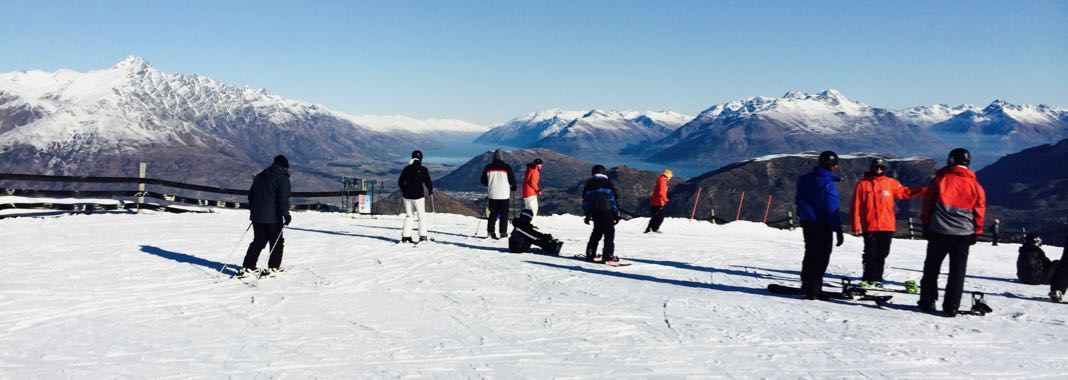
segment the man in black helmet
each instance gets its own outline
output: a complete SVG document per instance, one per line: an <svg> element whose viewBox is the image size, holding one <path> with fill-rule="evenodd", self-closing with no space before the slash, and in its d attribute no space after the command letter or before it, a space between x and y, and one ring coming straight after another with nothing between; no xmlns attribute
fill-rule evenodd
<svg viewBox="0 0 1068 380"><path fill-rule="evenodd" d="M404 200L405 216L402 232L401 242L415 243L412 238L411 231L413 217L419 220L419 242L427 241L427 220L424 216L425 212L425 206L424 185L428 196L433 193L432 183L427 168L421 165L423 154L419 149L412 152L410 164L403 169L398 181Z"/></svg>
<svg viewBox="0 0 1068 380"><path fill-rule="evenodd" d="M844 238L839 211L839 195L836 183L842 179L835 173L838 169L839 158L834 151L825 151L819 155L818 166L798 179L795 202L804 237L805 249L801 277L805 299L812 300L816 299L827 300L822 294L823 280L832 250L833 235L837 235L837 246L843 245Z"/></svg>
<svg viewBox="0 0 1068 380"><path fill-rule="evenodd" d="M605 167L601 165L595 165L590 172L592 176L586 183L582 191L583 197L582 205L585 217L584 222L589 225L592 221L594 227L586 248L586 258L592 261L603 262L612 265L618 264L619 260L614 253L614 226L620 220L619 213L618 191L607 175ZM603 236L604 244L601 256L596 255L598 245Z"/></svg>
<svg viewBox="0 0 1068 380"><path fill-rule="evenodd" d="M254 233L254 240L250 243L243 262L243 270L237 274L240 278L258 273L257 264L260 253L268 244L271 248L268 266L270 274L276 273L280 270L283 253L284 243L281 233L284 225L289 225L292 219L289 212L289 201L291 186L288 170L289 164L287 158L281 154L274 158L272 165L265 169L255 176L248 196L251 221Z"/></svg>
<svg viewBox="0 0 1068 380"><path fill-rule="evenodd" d="M975 244L977 235L983 234L985 210L985 192L970 169L970 152L962 148L956 148L949 153L946 166L939 170L929 184L923 202L921 217L924 235L928 242L918 305L922 312L935 312L934 304L938 297L938 279L943 261L949 255L949 278L946 285L942 311L946 317L956 317L965 280L967 260L970 246Z"/></svg>

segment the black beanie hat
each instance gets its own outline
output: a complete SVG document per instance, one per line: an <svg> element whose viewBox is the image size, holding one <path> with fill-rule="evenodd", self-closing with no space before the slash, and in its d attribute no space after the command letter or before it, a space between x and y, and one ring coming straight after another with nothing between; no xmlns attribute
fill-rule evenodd
<svg viewBox="0 0 1068 380"><path fill-rule="evenodd" d="M279 155L275 157L274 156L273 163L287 169L289 168L289 163L287 158L283 155Z"/></svg>
<svg viewBox="0 0 1068 380"><path fill-rule="evenodd" d="M591 175L601 174L605 174L606 170L604 166L599 164L598 164L594 166L593 167L591 171Z"/></svg>

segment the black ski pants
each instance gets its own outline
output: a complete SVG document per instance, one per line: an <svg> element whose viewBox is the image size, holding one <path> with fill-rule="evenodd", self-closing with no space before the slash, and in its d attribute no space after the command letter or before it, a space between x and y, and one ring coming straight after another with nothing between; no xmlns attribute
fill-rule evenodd
<svg viewBox="0 0 1068 380"><path fill-rule="evenodd" d="M283 226L281 223L271 224L253 223L254 237L247 250L243 263L243 268L256 269L259 256L262 250L269 245L271 249L268 265L269 268L279 268L282 260L284 247L284 238L280 237Z"/></svg>
<svg viewBox="0 0 1068 380"><path fill-rule="evenodd" d="M893 232L887 231L877 231L873 232L863 233L864 250L862 258L863 262L863 281L871 281L882 282L886 258L888 257L893 236Z"/></svg>
<svg viewBox="0 0 1068 380"><path fill-rule="evenodd" d="M805 249L801 273L802 289L807 297L818 297L822 291L823 280L829 261L833 245L833 232L827 223L813 222L802 222L801 224L804 240Z"/></svg>
<svg viewBox="0 0 1068 380"><path fill-rule="evenodd" d="M499 218L499 227L500 235L504 236L507 232L509 213L509 199L498 200L494 199L488 199L488 207L490 211L487 223L487 235L494 235L494 226Z"/></svg>
<svg viewBox="0 0 1068 380"><path fill-rule="evenodd" d="M1060 259L1060 263L1053 275L1051 279L1051 291L1058 290L1063 293L1068 292L1068 260L1068 235L1065 236L1064 250Z"/></svg>
<svg viewBox="0 0 1068 380"><path fill-rule="evenodd" d="M938 280L942 264L948 254L949 257L949 277L945 288L943 304L943 311L957 311L960 305L966 273L967 261L972 237L968 235L959 236L928 233L928 242L922 279L920 284L921 290L918 304L922 307L933 307L938 298Z"/></svg>
<svg viewBox="0 0 1068 380"><path fill-rule="evenodd" d="M664 220L664 216L663 212L664 206L650 206L651 219L648 226L647 231L659 231L660 228Z"/></svg>
<svg viewBox="0 0 1068 380"><path fill-rule="evenodd" d="M603 236L604 242L602 254L604 259L614 258L615 217L612 213L593 214L591 218L593 225L593 229L587 246L586 253L587 257L596 256L597 249L600 241Z"/></svg>

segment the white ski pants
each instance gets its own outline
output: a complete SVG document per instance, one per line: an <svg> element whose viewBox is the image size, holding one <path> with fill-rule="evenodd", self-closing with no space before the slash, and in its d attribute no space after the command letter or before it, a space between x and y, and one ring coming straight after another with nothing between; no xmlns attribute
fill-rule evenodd
<svg viewBox="0 0 1068 380"><path fill-rule="evenodd" d="M538 199L536 195L535 196L525 197L524 200L525 209L529 209L533 212L533 216L536 216L538 212Z"/></svg>
<svg viewBox="0 0 1068 380"><path fill-rule="evenodd" d="M413 213L415 219L418 219L419 229L419 236L422 237L427 236L427 220L424 216L425 210L425 198L421 198L417 199L404 199L405 215L402 232L402 237L410 237L412 236L410 231L413 223Z"/></svg>

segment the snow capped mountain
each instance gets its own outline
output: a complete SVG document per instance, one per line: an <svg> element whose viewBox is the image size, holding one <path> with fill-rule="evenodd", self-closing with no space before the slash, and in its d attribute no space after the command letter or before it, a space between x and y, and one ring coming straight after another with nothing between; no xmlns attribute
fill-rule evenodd
<svg viewBox="0 0 1068 380"><path fill-rule="evenodd" d="M495 128L479 137L475 142L492 143L530 147L549 148L565 154L618 154L626 147L659 140L690 120L690 116L668 111L611 111L595 109L584 113L554 109L524 115Z"/></svg>
<svg viewBox="0 0 1068 380"><path fill-rule="evenodd" d="M970 147L973 154L973 162L977 162L981 165L992 163L1002 156L1037 145L1050 144L1068 137L1068 110L1049 107L1045 105L1015 105L1002 100L996 100L985 108L965 111L947 120L930 126L929 129L949 145Z"/></svg>
<svg viewBox="0 0 1068 380"><path fill-rule="evenodd" d="M714 105L651 147L649 159L655 162L686 162L721 165L747 158L777 153L832 149L846 151L876 151L897 154L911 154L937 140L921 129L901 120L893 112L852 100L833 89L814 94L792 91L779 98L756 97Z"/></svg>
<svg viewBox="0 0 1068 380"><path fill-rule="evenodd" d="M111 68L83 73L65 69L54 72L26 71L0 74L0 166L27 172L96 174L115 174L123 169L112 165L128 165L127 161L147 161L159 170L153 170L158 175L186 176L191 170L218 171L220 166L242 171L261 166L276 154L286 154L297 166L338 159L359 160L390 159L418 147L426 149L428 139L412 133L385 132L384 123L367 123L379 129L366 127L354 121L359 119L315 105L278 96L262 89L228 86L205 76L163 73L140 57L129 57ZM417 128L467 129L459 122L427 122L401 122L393 124L409 127L404 132Z"/></svg>
<svg viewBox="0 0 1068 380"><path fill-rule="evenodd" d="M925 127L942 122L966 111L976 111L980 109L973 105L965 104L955 107L950 107L944 104L937 104L937 105L913 107L895 111L894 112L897 117L910 124Z"/></svg>
<svg viewBox="0 0 1068 380"><path fill-rule="evenodd" d="M477 138L474 142L489 144L501 144L507 146L526 147L531 143L558 131L574 120L584 115L579 111L568 111L556 109L542 111L525 114L493 128Z"/></svg>

